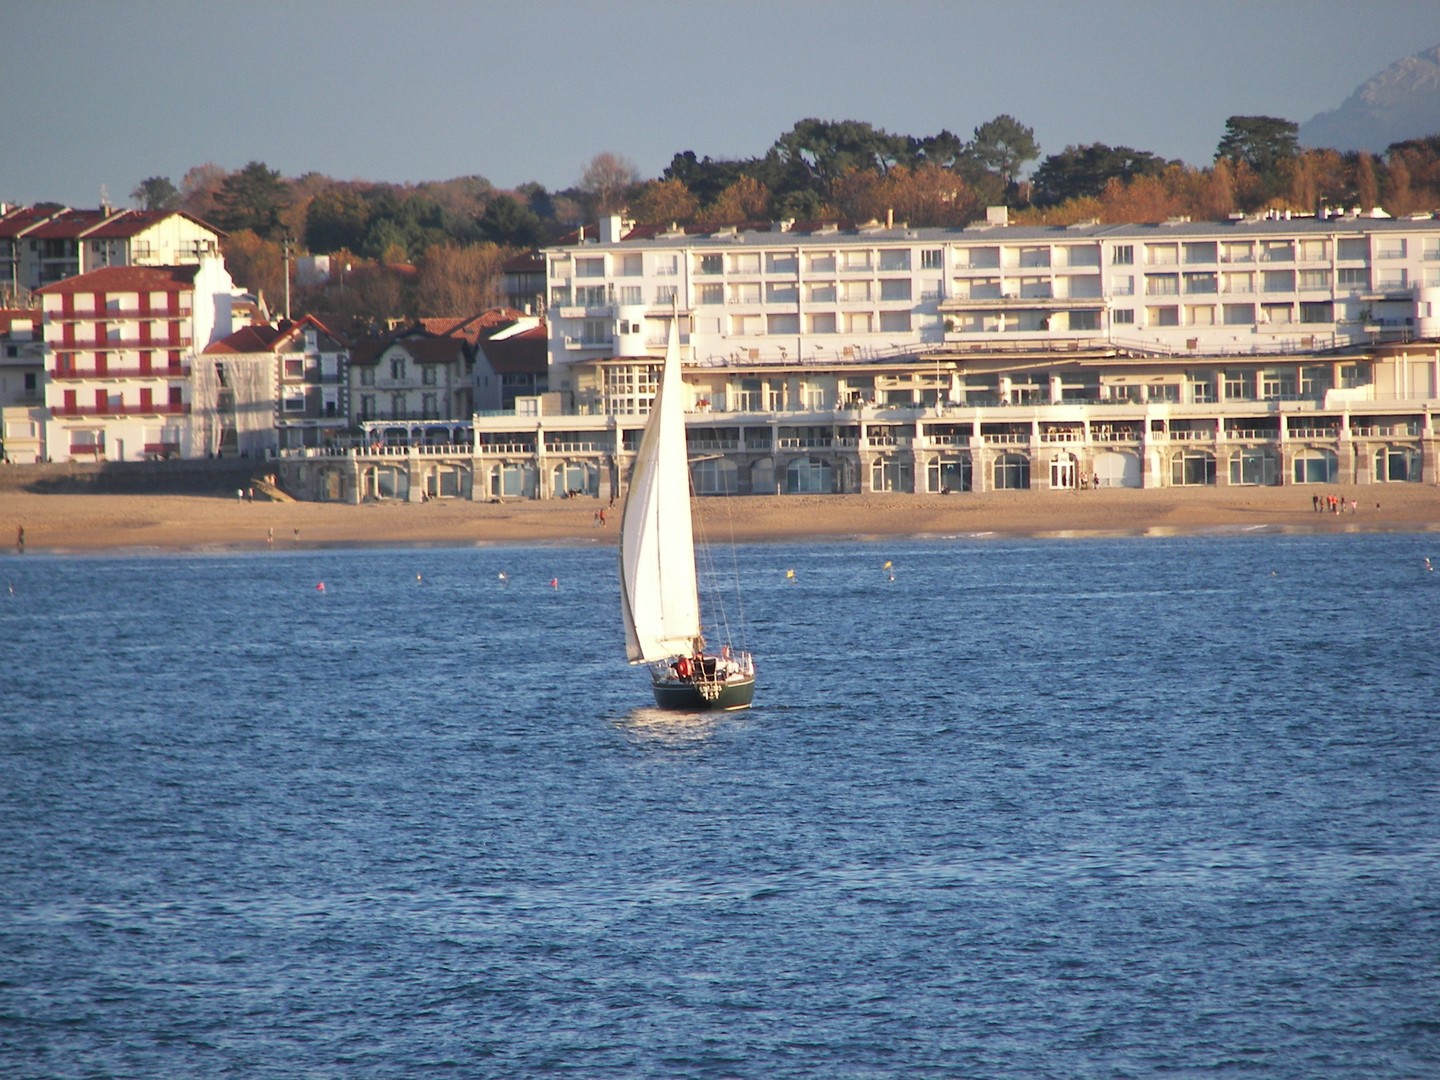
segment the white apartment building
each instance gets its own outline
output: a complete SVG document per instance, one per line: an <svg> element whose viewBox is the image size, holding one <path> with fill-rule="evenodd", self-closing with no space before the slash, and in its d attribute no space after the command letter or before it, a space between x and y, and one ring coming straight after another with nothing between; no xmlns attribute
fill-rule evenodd
<svg viewBox="0 0 1440 1080"><path fill-rule="evenodd" d="M1013 228L994 212L991 221L961 229L920 229L874 224L846 231L832 225L801 233L784 222L764 231L625 230L618 217L602 221L596 239L548 252L551 367L557 372L607 358L656 355L672 309L682 313L682 346L689 363L704 365L802 361L819 364L965 353L974 350L1117 347L1138 353L1172 357L1317 351L1343 346L1440 337L1440 220L1428 217L1400 220L1349 215L1324 218L1238 218L1225 222ZM579 392L582 380L561 376L551 388Z"/></svg>

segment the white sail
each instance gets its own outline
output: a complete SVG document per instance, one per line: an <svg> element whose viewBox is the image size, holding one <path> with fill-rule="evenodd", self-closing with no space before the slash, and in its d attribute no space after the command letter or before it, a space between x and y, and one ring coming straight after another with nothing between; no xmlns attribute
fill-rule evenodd
<svg viewBox="0 0 1440 1080"><path fill-rule="evenodd" d="M690 653L701 631L696 577L687 453L677 335L678 316L671 320L664 364L652 410L642 437L622 515L620 538L621 590L628 660L632 663L652 662Z"/></svg>

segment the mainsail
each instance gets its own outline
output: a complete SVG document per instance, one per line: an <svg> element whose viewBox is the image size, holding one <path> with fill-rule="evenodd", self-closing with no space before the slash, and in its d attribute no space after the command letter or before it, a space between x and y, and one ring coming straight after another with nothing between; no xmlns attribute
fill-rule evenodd
<svg viewBox="0 0 1440 1080"><path fill-rule="evenodd" d="M641 440L622 515L620 536L621 588L627 656L631 663L652 662L690 653L701 633L690 500L690 488L677 335L678 317L671 320L664 363L651 413Z"/></svg>

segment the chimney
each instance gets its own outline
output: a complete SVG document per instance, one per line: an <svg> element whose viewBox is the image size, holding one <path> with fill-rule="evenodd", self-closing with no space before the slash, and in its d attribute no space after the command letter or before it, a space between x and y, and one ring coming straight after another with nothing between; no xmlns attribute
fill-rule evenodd
<svg viewBox="0 0 1440 1080"><path fill-rule="evenodd" d="M616 214L601 216L599 223L599 239L601 243L619 243L623 230L622 216Z"/></svg>
<svg viewBox="0 0 1440 1080"><path fill-rule="evenodd" d="M886 217L886 229L894 229L894 213L893 208L887 208Z"/></svg>

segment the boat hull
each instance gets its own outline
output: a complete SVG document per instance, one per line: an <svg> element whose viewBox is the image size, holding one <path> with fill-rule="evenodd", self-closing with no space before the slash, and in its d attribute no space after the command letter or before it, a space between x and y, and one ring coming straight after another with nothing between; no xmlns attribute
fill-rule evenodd
<svg viewBox="0 0 1440 1080"><path fill-rule="evenodd" d="M711 687L715 692L713 697L705 693L701 685L691 681L673 680L654 681L653 688L656 704L666 710L697 712L706 711L733 711L750 708L753 698L756 679L752 675L732 677L726 680L712 683Z"/></svg>

